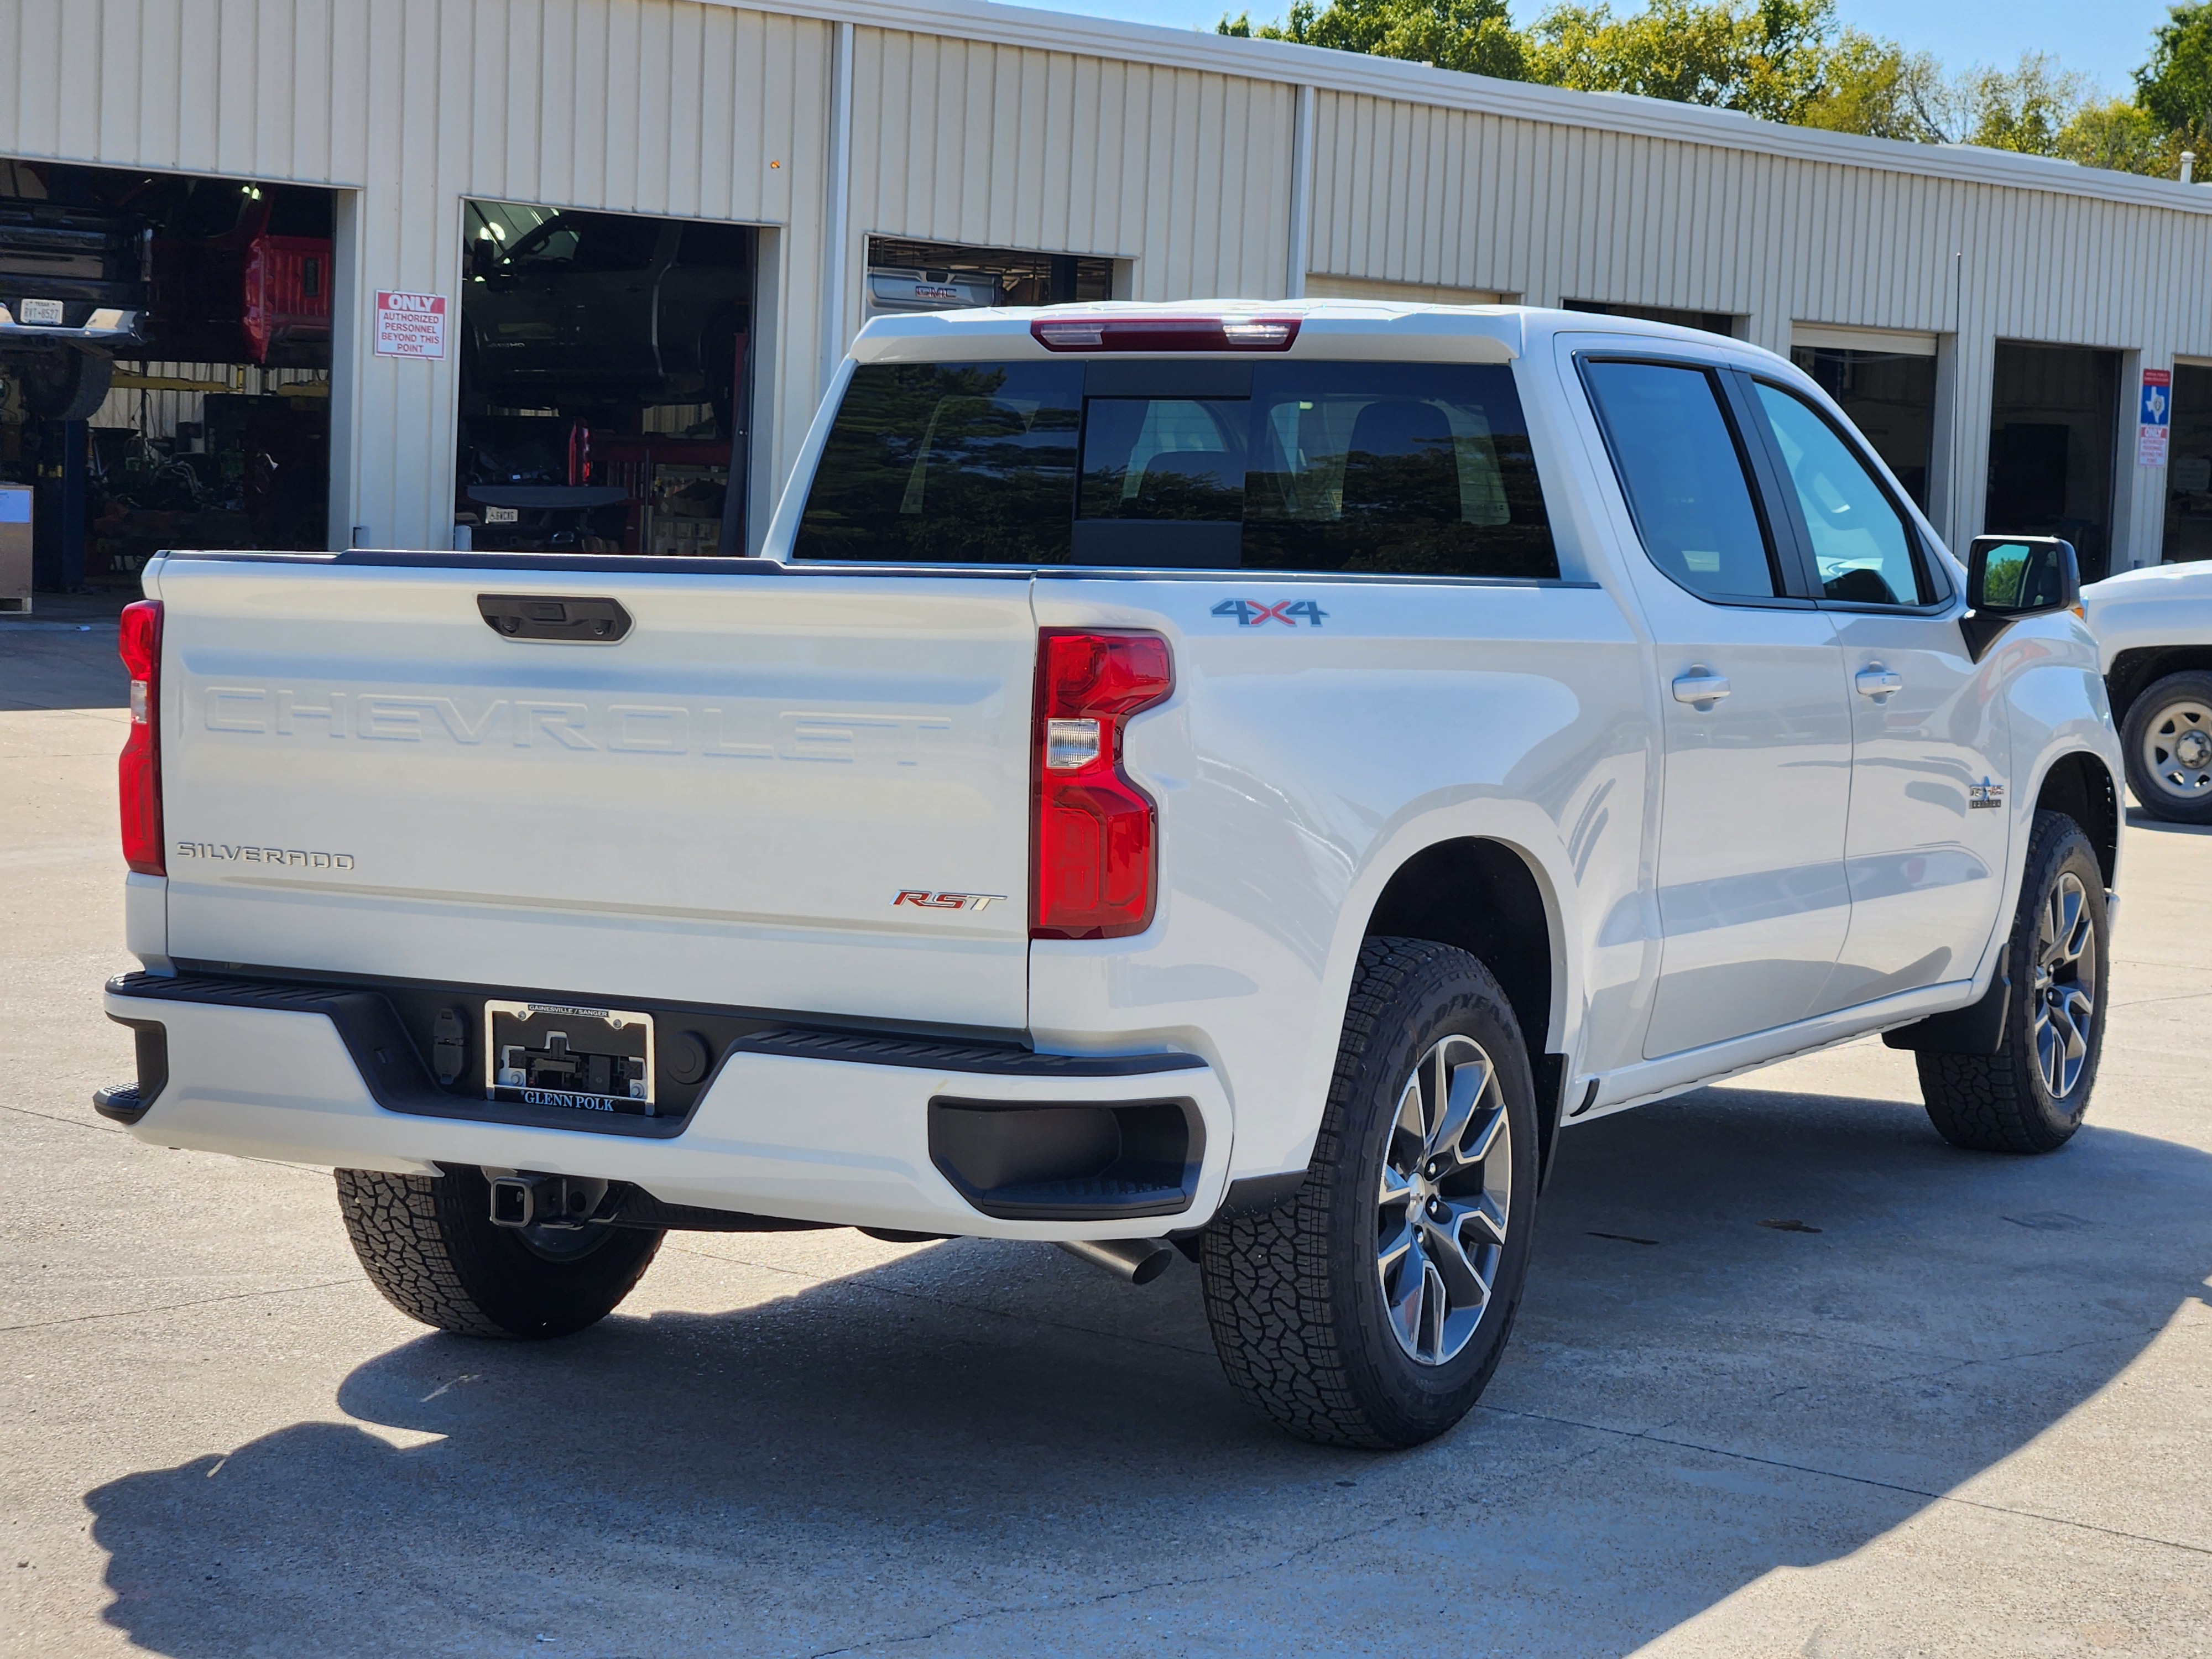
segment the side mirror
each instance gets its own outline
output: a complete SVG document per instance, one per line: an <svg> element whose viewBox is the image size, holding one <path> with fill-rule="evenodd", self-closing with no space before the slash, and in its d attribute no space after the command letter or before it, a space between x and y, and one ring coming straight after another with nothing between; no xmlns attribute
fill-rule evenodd
<svg viewBox="0 0 2212 1659"><path fill-rule="evenodd" d="M1967 600L1970 611L1961 623L1972 655L1978 660L2004 629L2017 618L2079 609L2081 587L2077 557L2072 544L2057 538L2023 536L1983 536L1973 540L1968 559Z"/></svg>

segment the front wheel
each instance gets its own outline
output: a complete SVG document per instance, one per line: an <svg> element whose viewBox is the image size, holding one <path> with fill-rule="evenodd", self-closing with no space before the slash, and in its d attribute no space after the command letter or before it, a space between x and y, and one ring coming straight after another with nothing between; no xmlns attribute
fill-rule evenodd
<svg viewBox="0 0 2212 1659"><path fill-rule="evenodd" d="M2000 1049L1990 1056L1922 1052L1916 1058L1926 1109L1936 1129L1954 1145L1971 1150L2025 1153L2051 1152L2069 1140L2081 1124L2094 1085L2104 1033L2108 927L2104 876L2094 849L2073 818L2039 810L2034 818L2016 916L2003 961L2011 985Z"/></svg>
<svg viewBox="0 0 2212 1659"><path fill-rule="evenodd" d="M1537 1176L1534 1094L1525 1047L1510 1005L1488 969L1467 952L1429 941L1373 938L1361 950L1334 1074L1307 1179L1292 1203L1264 1213L1215 1223L1204 1234L1200 1268L1212 1338L1231 1384L1246 1401L1291 1433L1316 1442L1382 1448L1417 1445L1451 1428L1474 1404L1500 1360L1524 1282Z"/></svg>
<svg viewBox="0 0 2212 1659"><path fill-rule="evenodd" d="M2123 744L2128 781L2139 804L2155 817L2187 823L2212 823L2212 672L2186 672L2166 676L2143 690L2132 702L2124 725Z"/></svg>
<svg viewBox="0 0 2212 1659"><path fill-rule="evenodd" d="M634 1287L661 1245L661 1231L598 1225L575 1229L501 1227L490 1221L490 1185L477 1169L453 1165L437 1177L339 1169L335 1173L340 1206L351 1243L372 1283L395 1307L422 1322L454 1334L532 1340L571 1334L604 1318Z"/></svg>

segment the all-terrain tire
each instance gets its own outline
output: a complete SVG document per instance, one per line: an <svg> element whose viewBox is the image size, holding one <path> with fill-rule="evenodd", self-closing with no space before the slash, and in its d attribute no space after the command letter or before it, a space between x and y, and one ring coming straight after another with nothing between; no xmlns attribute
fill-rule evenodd
<svg viewBox="0 0 2212 1659"><path fill-rule="evenodd" d="M1448 1431L1472 1408L1502 1357L1524 1283L1538 1176L1534 1084L1524 1043L1510 1002L1486 966L1465 951L1429 941L1379 937L1365 942L1356 969L1341 1042L1309 1173L1294 1201L1261 1213L1215 1222L1202 1235L1200 1272L1212 1340L1232 1387L1249 1403L1292 1435L1312 1441L1367 1448L1411 1447ZM1389 1226L1378 1195L1414 1068L1455 1036L1479 1044L1494 1072L1508 1153L1503 1242L1490 1253L1495 1276L1465 1346L1440 1364L1417 1359L1393 1330L1377 1255Z"/></svg>
<svg viewBox="0 0 2212 1659"><path fill-rule="evenodd" d="M476 1168L453 1166L437 1177L339 1169L336 1173L337 1191L350 1241L372 1283L399 1310L437 1329L479 1337L533 1340L566 1336L595 1323L621 1303L653 1259L664 1236L657 1231L599 1226L568 1254L555 1255L535 1249L520 1230L495 1226L489 1219L489 1184Z"/></svg>
<svg viewBox="0 0 2212 1659"><path fill-rule="evenodd" d="M1922 1093L1931 1121L1946 1139L1963 1149L2021 1154L2049 1152L2063 1145L2078 1128L2090 1098L2100 1055L2106 1015L2109 929L2104 877L2094 848L2070 816L2039 810L2034 818L2021 884L2021 898L2004 957L2004 969L2011 981L2002 1047L1992 1055L1921 1052L1916 1055ZM2061 1029L2072 1030L2086 1022L2081 1053L2061 1066L2063 1088L2054 1090L2047 1080L2038 1036L2050 1029L2053 986L2063 999L2066 987L2087 980L2089 1015L2085 1022L2069 1013ZM2075 977L2039 972L2051 954L2047 924L2055 895L2079 891L2081 913L2056 931L2075 935L2087 947L2087 972L2073 968ZM2069 1082L2063 1068L2077 1066Z"/></svg>
<svg viewBox="0 0 2212 1659"><path fill-rule="evenodd" d="M2212 823L2212 785L2196 783L2211 769L2200 757L2208 751L2202 735L2212 718L2212 672L2192 671L2167 675L2142 689L2131 701L2121 732L2127 784L2143 809L2154 817L2172 822L2197 824ZM2171 740L2179 735L2196 746L2195 765L2179 765ZM2165 757L2154 766L2154 752Z"/></svg>

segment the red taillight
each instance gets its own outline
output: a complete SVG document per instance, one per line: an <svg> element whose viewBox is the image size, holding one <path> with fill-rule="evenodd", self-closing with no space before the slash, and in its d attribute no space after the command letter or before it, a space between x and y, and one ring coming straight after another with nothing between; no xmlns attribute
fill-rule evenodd
<svg viewBox="0 0 2212 1659"><path fill-rule="evenodd" d="M1031 336L1047 349L1054 352L1288 351L1297 337L1301 321L1296 318L1231 314L1209 316L1139 315L1119 317L1053 316L1039 318L1030 324Z"/></svg>
<svg viewBox="0 0 2212 1659"><path fill-rule="evenodd" d="M118 650L130 675L131 726L118 763L121 838L124 854L132 872L166 875L160 781L159 677L162 610L159 601L139 601L125 607L122 614Z"/></svg>
<svg viewBox="0 0 2212 1659"><path fill-rule="evenodd" d="M1129 716L1168 697L1172 688L1172 663L1166 640L1152 634L1046 630L1040 635L1034 739L1035 806L1031 937L1051 939L1103 939L1140 933L1150 925L1154 907L1157 817L1155 804L1121 770L1122 734Z"/></svg>

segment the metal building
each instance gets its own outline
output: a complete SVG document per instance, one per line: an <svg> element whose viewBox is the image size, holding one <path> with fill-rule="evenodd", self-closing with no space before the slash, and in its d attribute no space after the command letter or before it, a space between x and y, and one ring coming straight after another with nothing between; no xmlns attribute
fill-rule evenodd
<svg viewBox="0 0 2212 1659"><path fill-rule="evenodd" d="M1896 143L1760 123L1722 111L1484 80L1405 63L953 0L804 0L772 8L686 0L0 0L0 163L171 174L331 191L327 365L330 544L449 545L456 522L501 523L486 434L564 418L600 469L568 450L567 488L587 479L635 505L670 514L721 488L712 457L736 453L721 546L758 538L832 364L866 313L997 288L1000 298L1363 295L1563 305L1685 319L1796 355L1835 392L1956 544L1985 526L2070 534L2091 571L2212 552L2212 191L1990 150ZM479 320L532 286L513 254L562 209L750 228L708 257L709 234L600 231L599 275L711 265L733 295L617 430L526 385L598 343L603 324ZM380 355L380 295L446 300L442 355ZM198 423L143 416L133 442L187 446ZM170 391L214 382L141 373L118 384ZM2146 387L2171 426L2150 442L2142 429Z"/></svg>

